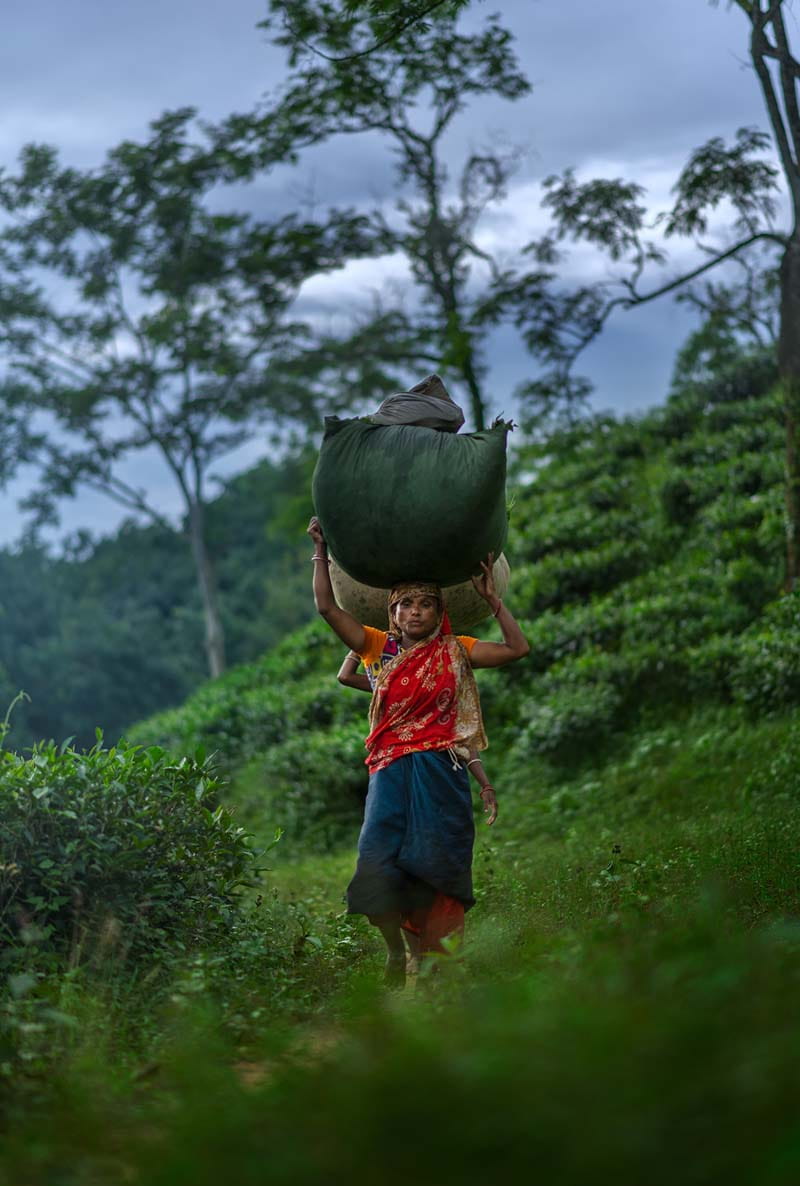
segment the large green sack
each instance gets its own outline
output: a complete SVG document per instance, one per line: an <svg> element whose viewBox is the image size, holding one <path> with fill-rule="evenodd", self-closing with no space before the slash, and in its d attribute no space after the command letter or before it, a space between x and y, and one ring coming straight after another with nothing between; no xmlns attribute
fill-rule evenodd
<svg viewBox="0 0 800 1186"><path fill-rule="evenodd" d="M485 431L468 434L445 433L430 428L403 425L377 426L361 419L343 420L329 417L312 485L315 509L328 545L341 568L357 582L380 588L390 587L401 580L420 579L451 586L467 580L490 551L499 556L505 545L508 525L505 497L507 423L502 422Z"/></svg>

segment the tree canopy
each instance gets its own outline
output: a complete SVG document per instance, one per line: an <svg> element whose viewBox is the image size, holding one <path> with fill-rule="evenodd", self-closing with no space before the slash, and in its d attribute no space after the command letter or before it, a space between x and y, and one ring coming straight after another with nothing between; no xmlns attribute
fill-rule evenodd
<svg viewBox="0 0 800 1186"><path fill-rule="evenodd" d="M149 492L120 474L120 462L145 450L156 451L179 490L206 617L206 650L212 675L224 669L224 641L204 523L209 474L218 460L247 441L259 426L274 433L294 423L306 431L320 419L319 389L274 380L281 358L312 336L290 313L303 281L373 248L373 236L363 215L333 210L321 221L291 213L267 220L220 208L224 188L244 172L214 133L196 128L194 111L189 108L161 115L144 143L126 141L110 151L100 168L82 170L63 165L52 147L30 145L21 152L19 172L0 179L0 205L11 219L0 240L0 261L7 278L0 294L0 339L19 400L52 416L62 432L43 443L44 485L33 498L39 515L51 514L56 501L82 484L103 492L134 513L164 524ZM271 161L282 159L288 148L273 141Z"/></svg>
<svg viewBox="0 0 800 1186"><path fill-rule="evenodd" d="M296 143L315 144L336 136L378 132L394 158L397 194L393 209L375 209L371 219L380 230L383 251L403 253L415 285L409 312L401 306L379 310L367 332L372 352L413 365L424 361L465 384L474 428L482 428L488 415L483 349L486 332L505 313L495 294L517 281L517 274L506 259L480 245L480 221L487 208L501 202L516 164L516 149L476 148L467 154L453 177L445 162L444 146L455 120L474 101L491 94L513 102L527 96L531 88L515 56L511 34L493 16L474 34L459 30L450 5L438 6L427 21L410 22L371 53L338 60L335 53L345 45L356 46L360 27L358 17L334 6L271 0L268 25L278 43L287 46L294 69L276 107L229 120L224 131L257 166L262 153L270 154L272 141L294 135ZM304 49L308 36L332 51L325 59ZM359 354L365 335L359 335L347 351L351 359Z"/></svg>

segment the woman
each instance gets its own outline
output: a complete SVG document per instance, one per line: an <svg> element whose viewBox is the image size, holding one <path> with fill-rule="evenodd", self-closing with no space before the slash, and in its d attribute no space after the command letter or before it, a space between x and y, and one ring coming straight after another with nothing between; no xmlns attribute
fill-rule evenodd
<svg viewBox="0 0 800 1186"><path fill-rule="evenodd" d="M372 671L362 674L358 670L362 665L362 657L353 651L348 651L337 674L337 681L344 686L371 694L374 689L376 678ZM471 749L466 767L479 785L485 814L489 817L486 822L489 827L496 821L498 811L495 792L484 770L482 761L476 749Z"/></svg>
<svg viewBox="0 0 800 1186"><path fill-rule="evenodd" d="M365 627L337 605L329 576L327 549L318 519L312 518L307 531L315 543L313 586L316 608L342 641L358 655L375 678L366 759L370 777L356 871L347 891L349 913L364 913L381 932L387 945L386 983L399 987L405 980L404 930L422 951L441 950L441 939L463 928L464 911L473 905L471 870L474 825L466 766L480 761L470 755L487 748L473 668L499 667L527 655L529 647L518 624L494 591L491 554L472 583L501 626L502 644L452 634L439 587L425 582L406 582L392 589L389 599L389 631ZM480 794L495 812L493 789L487 784Z"/></svg>

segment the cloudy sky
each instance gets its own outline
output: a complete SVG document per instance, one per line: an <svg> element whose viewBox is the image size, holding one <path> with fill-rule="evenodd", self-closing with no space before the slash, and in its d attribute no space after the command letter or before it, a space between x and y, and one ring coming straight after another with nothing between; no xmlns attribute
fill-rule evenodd
<svg viewBox="0 0 800 1186"><path fill-rule="evenodd" d="M475 104L453 129L447 151L454 166L470 148L501 139L526 151L503 208L493 210L480 232L483 244L513 252L544 226L538 203L540 179L571 165L582 176L625 176L646 185L655 209L667 203L671 185L691 149L715 134L728 138L744 123L767 127L756 79L746 63L747 25L739 10L698 0L507 0L501 7L504 21L515 35L518 57L534 88L530 97L511 105L494 99ZM283 57L256 27L265 6L255 0L77 0L32 0L6 7L0 58L0 166L11 168L21 145L33 140L56 144L68 163L90 167L121 138L145 136L148 122L165 109L193 104L210 120L247 109L285 77ZM595 384L594 406L626 412L644 408L663 399L675 351L693 324L687 313L668 301L617 315L599 341L586 353L581 369ZM392 199L391 165L385 147L374 137L344 139L306 156L297 170L283 170L263 180L246 197L256 212L292 207L312 196L321 208L332 202L365 206ZM312 282L301 296L306 310L359 311L372 293L404 278L398 260L358 265ZM511 412L513 387L532 372L530 362L511 331L501 331L490 342L490 389L495 411ZM98 535L115 529L122 512L103 497L86 495L63 507L64 530L86 527ZM178 498L154 459L140 458L126 476L149 486L166 513L176 513ZM0 544L12 541L21 527L15 501L32 481L25 474L0 496ZM229 469L241 468L265 451L255 440L230 461ZM464 22L475 26L499 5L474 2ZM594 276L606 266L582 252L572 267ZM687 248L674 255L675 268L692 258Z"/></svg>

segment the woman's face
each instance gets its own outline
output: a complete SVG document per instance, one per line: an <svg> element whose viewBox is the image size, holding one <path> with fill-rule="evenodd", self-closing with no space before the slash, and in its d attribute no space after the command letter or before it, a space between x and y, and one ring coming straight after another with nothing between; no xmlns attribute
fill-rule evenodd
<svg viewBox="0 0 800 1186"><path fill-rule="evenodd" d="M421 640L433 632L438 624L440 615L439 603L435 597L428 595L415 595L409 594L402 597L393 608L394 620L400 632L413 641Z"/></svg>

